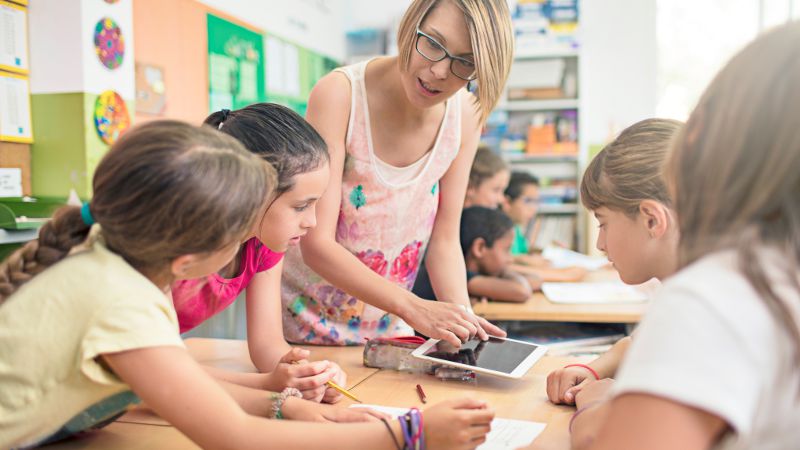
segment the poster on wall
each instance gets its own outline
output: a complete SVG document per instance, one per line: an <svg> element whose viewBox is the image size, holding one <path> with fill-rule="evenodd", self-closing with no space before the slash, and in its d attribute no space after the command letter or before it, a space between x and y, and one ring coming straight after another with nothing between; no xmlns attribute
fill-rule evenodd
<svg viewBox="0 0 800 450"><path fill-rule="evenodd" d="M265 92L263 36L258 33L208 13L207 18L208 42L209 106L211 112L223 109L237 109L266 99Z"/></svg>
<svg viewBox="0 0 800 450"><path fill-rule="evenodd" d="M96 130L101 140L109 145L114 144L121 134L129 128L131 123L130 116L124 100L117 92L109 90L104 92L99 95L95 103L94 114L94 121Z"/></svg>
<svg viewBox="0 0 800 450"><path fill-rule="evenodd" d="M0 0L0 43L0 69L25 74L29 72L27 40L27 24L26 11L24 7L4 0Z"/></svg>
<svg viewBox="0 0 800 450"><path fill-rule="evenodd" d="M0 140L4 141L22 143L33 143L33 136L31 122L30 88L28 79L21 75L4 72L0 72Z"/></svg>

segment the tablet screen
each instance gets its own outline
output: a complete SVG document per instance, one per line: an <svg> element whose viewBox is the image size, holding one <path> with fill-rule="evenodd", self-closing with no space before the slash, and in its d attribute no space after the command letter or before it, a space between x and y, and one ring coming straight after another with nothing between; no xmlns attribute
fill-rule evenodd
<svg viewBox="0 0 800 450"><path fill-rule="evenodd" d="M509 374L513 372L515 368L537 349L537 345L491 337L486 341L482 341L476 338L465 343L457 351L451 344L441 341L423 353L426 356L483 368Z"/></svg>

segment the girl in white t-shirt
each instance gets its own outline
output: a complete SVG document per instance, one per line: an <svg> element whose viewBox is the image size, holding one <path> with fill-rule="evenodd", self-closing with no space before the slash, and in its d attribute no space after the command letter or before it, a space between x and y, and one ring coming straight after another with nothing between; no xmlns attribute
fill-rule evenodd
<svg viewBox="0 0 800 450"><path fill-rule="evenodd" d="M604 401L604 383L592 383L577 395L578 410L572 421L574 447L598 449L796 449L800 444L800 174L800 127L796 124L800 106L800 24L794 22L763 35L734 57L712 82L672 147L664 172L673 196L680 232L678 272L666 282L641 325L620 370L610 403ZM595 438L584 434L586 411L605 409L604 420Z"/></svg>

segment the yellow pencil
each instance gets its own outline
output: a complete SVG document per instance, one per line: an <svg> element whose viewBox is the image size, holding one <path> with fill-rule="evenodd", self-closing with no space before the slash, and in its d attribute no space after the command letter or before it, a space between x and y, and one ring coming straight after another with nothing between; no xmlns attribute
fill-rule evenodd
<svg viewBox="0 0 800 450"><path fill-rule="evenodd" d="M332 381L327 381L326 385L336 390L344 395L349 398L359 403L363 403L362 401L357 398L351 393L346 389L344 388Z"/></svg>
<svg viewBox="0 0 800 450"><path fill-rule="evenodd" d="M359 403L364 403L356 397L346 389L343 387L330 380L326 382L327 386L336 390L344 395L349 398ZM299 361L292 361L292 364L299 364Z"/></svg>

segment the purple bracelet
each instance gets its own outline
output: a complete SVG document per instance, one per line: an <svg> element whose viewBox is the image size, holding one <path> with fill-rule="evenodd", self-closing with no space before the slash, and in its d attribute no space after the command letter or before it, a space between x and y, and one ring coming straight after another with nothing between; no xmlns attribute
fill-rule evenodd
<svg viewBox="0 0 800 450"><path fill-rule="evenodd" d="M407 415L403 415L398 417L403 434L404 440L404 448L411 448L411 435L409 430L410 426Z"/></svg>

